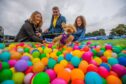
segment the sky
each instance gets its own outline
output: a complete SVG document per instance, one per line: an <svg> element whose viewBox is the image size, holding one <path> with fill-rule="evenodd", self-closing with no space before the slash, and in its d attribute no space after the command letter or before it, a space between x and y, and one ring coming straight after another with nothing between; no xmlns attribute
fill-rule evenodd
<svg viewBox="0 0 126 84"><path fill-rule="evenodd" d="M82 15L86 18L87 25L86 28L86 32L91 32L97 30L103 27L108 35L111 29L116 27L119 24L126 24L126 0L0 0L0 27L1 25L4 29L5 34L10 35L16 35L19 31L25 20L29 18L32 13L32 12L36 11L36 10L41 12L43 17L44 23L42 27L41 27L43 31L49 27L51 19L52 13L52 7L54 6L58 6L62 15L65 16L68 24L73 24L77 16Z"/></svg>

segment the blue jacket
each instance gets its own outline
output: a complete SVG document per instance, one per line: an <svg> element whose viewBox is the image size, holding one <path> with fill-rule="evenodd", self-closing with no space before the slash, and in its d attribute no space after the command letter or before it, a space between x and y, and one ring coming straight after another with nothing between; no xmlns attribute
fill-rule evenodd
<svg viewBox="0 0 126 84"><path fill-rule="evenodd" d="M86 30L87 29L83 28L78 27L76 32L73 34L74 38L74 41L83 41L85 36L85 32Z"/></svg>
<svg viewBox="0 0 126 84"><path fill-rule="evenodd" d="M53 17L54 19L53 15L52 18L51 23L49 29L49 33L62 33L63 31L62 25L61 25L63 22L66 23L66 18L64 16L60 15L58 19L55 27L53 25Z"/></svg>

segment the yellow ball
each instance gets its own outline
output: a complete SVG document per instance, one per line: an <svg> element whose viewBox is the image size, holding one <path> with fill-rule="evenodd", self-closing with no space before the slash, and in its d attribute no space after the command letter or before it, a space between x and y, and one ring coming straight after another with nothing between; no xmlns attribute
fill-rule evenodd
<svg viewBox="0 0 126 84"><path fill-rule="evenodd" d="M111 50L107 50L104 52L104 56L107 56L105 57L110 58L112 55L112 51Z"/></svg>
<svg viewBox="0 0 126 84"><path fill-rule="evenodd" d="M44 69L44 64L41 62L37 62L33 64L33 71L34 73L43 71Z"/></svg>
<svg viewBox="0 0 126 84"><path fill-rule="evenodd" d="M68 62L65 60L61 60L60 63L62 65L65 67L67 66Z"/></svg>
<svg viewBox="0 0 126 84"><path fill-rule="evenodd" d="M10 70L12 71L13 75L16 71L14 67L11 67Z"/></svg>
<svg viewBox="0 0 126 84"><path fill-rule="evenodd" d="M72 53L73 56L76 56L80 58L82 56L82 52L79 50L74 50Z"/></svg>
<svg viewBox="0 0 126 84"><path fill-rule="evenodd" d="M102 61L99 57L95 57L94 59L97 64L99 65L103 62Z"/></svg>
<svg viewBox="0 0 126 84"><path fill-rule="evenodd" d="M35 58L32 60L33 64L41 61L40 60L39 58Z"/></svg>
<svg viewBox="0 0 126 84"><path fill-rule="evenodd" d="M44 50L40 47L38 47L39 52L42 53L43 51Z"/></svg>

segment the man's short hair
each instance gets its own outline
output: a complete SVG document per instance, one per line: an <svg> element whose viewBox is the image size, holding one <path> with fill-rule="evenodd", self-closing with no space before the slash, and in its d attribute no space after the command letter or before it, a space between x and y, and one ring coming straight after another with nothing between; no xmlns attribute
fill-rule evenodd
<svg viewBox="0 0 126 84"><path fill-rule="evenodd" d="M51 9L54 10L58 10L60 9L56 6L55 6Z"/></svg>

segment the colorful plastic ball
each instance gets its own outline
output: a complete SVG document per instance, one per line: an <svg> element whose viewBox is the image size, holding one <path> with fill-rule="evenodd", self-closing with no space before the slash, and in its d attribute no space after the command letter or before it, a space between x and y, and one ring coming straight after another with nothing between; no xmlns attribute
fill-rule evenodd
<svg viewBox="0 0 126 84"><path fill-rule="evenodd" d="M48 74L45 72L41 72L37 74L36 74L34 78L33 79L33 84L49 84L50 83L50 79Z"/></svg>
<svg viewBox="0 0 126 84"><path fill-rule="evenodd" d="M95 72L88 72L85 76L85 84L103 84L102 77L98 74Z"/></svg>
<svg viewBox="0 0 126 84"><path fill-rule="evenodd" d="M30 60L30 57L28 56L22 56L21 58L22 60L26 60L26 61Z"/></svg>
<svg viewBox="0 0 126 84"><path fill-rule="evenodd" d="M89 64L87 68L87 72L94 71L92 72L97 72L98 71L98 67L92 64Z"/></svg>
<svg viewBox="0 0 126 84"><path fill-rule="evenodd" d="M2 61L8 61L9 60L11 55L10 52L6 51L4 52L2 52L1 57L0 57Z"/></svg>
<svg viewBox="0 0 126 84"><path fill-rule="evenodd" d="M70 70L74 69L74 66L70 63L68 63L66 67L67 68L71 69Z"/></svg>
<svg viewBox="0 0 126 84"><path fill-rule="evenodd" d="M37 62L33 64L33 72L35 73L43 71L45 66L44 65L42 62Z"/></svg>
<svg viewBox="0 0 126 84"><path fill-rule="evenodd" d="M119 64L120 64L124 66L126 66L126 57L120 57L118 58Z"/></svg>
<svg viewBox="0 0 126 84"><path fill-rule="evenodd" d="M57 73L62 71L64 68L64 66L60 64L56 64L54 67L54 71Z"/></svg>
<svg viewBox="0 0 126 84"><path fill-rule="evenodd" d="M102 78L102 80L103 84L107 84L107 83L106 79Z"/></svg>
<svg viewBox="0 0 126 84"><path fill-rule="evenodd" d="M62 53L63 52L59 51L55 54L58 56L60 56Z"/></svg>
<svg viewBox="0 0 126 84"><path fill-rule="evenodd" d="M53 69L56 63L56 60L52 59L51 57L48 61L48 67L52 69L52 67Z"/></svg>
<svg viewBox="0 0 126 84"><path fill-rule="evenodd" d="M45 48L44 50L44 54L45 52L46 54L52 52L52 49L50 48Z"/></svg>
<svg viewBox="0 0 126 84"><path fill-rule="evenodd" d="M112 75L110 75L105 79L107 80L107 84L122 84L121 80L117 77Z"/></svg>
<svg viewBox="0 0 126 84"><path fill-rule="evenodd" d="M26 61L24 60L20 60L16 62L15 67L16 71L22 72L26 70L28 67L28 65Z"/></svg>
<svg viewBox="0 0 126 84"><path fill-rule="evenodd" d="M12 75L12 71L8 69L5 69L1 71L0 74L0 82L7 80L10 80L11 79L13 74Z"/></svg>
<svg viewBox="0 0 126 84"><path fill-rule="evenodd" d="M0 62L0 70L2 70L2 62Z"/></svg>
<svg viewBox="0 0 126 84"><path fill-rule="evenodd" d="M110 71L110 66L106 63L102 63L99 65L105 68L109 71Z"/></svg>
<svg viewBox="0 0 126 84"><path fill-rule="evenodd" d="M15 60L9 60L8 63L10 66L10 67L14 67L17 61Z"/></svg>
<svg viewBox="0 0 126 84"><path fill-rule="evenodd" d="M124 75L124 77L123 75L121 79L123 84L126 84L126 75Z"/></svg>
<svg viewBox="0 0 126 84"><path fill-rule="evenodd" d="M59 56L58 58L58 62L59 62L65 58L63 56Z"/></svg>
<svg viewBox="0 0 126 84"><path fill-rule="evenodd" d="M70 53L66 54L65 59L68 61L70 61L72 57L72 55L73 54Z"/></svg>
<svg viewBox="0 0 126 84"><path fill-rule="evenodd" d="M33 57L35 58L39 58L40 54L40 52L38 51L34 51L32 54Z"/></svg>
<svg viewBox="0 0 126 84"><path fill-rule="evenodd" d="M0 43L0 49L4 49L5 48L5 44L4 43Z"/></svg>
<svg viewBox="0 0 126 84"><path fill-rule="evenodd" d="M58 78L54 79L51 83L52 84L66 84L68 83L64 80L60 78Z"/></svg>
<svg viewBox="0 0 126 84"><path fill-rule="evenodd" d="M25 74L32 73L33 71L33 66L28 67L25 71Z"/></svg>
<svg viewBox="0 0 126 84"><path fill-rule="evenodd" d="M14 80L15 84L23 84L25 75L24 74L23 72L17 72L13 74L12 80Z"/></svg>
<svg viewBox="0 0 126 84"><path fill-rule="evenodd" d="M84 46L81 50L85 51L86 52L90 50L91 49L87 46Z"/></svg>
<svg viewBox="0 0 126 84"><path fill-rule="evenodd" d="M23 48L17 48L17 52L22 53L24 52Z"/></svg>
<svg viewBox="0 0 126 84"><path fill-rule="evenodd" d="M81 61L79 65L79 69L80 69L84 72L82 73L86 73L88 65L88 63L87 62L83 60L84 61Z"/></svg>
<svg viewBox="0 0 126 84"><path fill-rule="evenodd" d="M112 71L111 72L110 70L109 75L113 75L118 77L118 74L116 72Z"/></svg>
<svg viewBox="0 0 126 84"><path fill-rule="evenodd" d="M72 63L74 67L78 67L78 66L80 63L80 58L79 58L75 56L73 58L72 56L71 63Z"/></svg>
<svg viewBox="0 0 126 84"><path fill-rule="evenodd" d="M6 80L1 83L2 84L14 84L14 81L12 80Z"/></svg>
<svg viewBox="0 0 126 84"><path fill-rule="evenodd" d="M82 70L78 69L73 69L71 72L71 80L77 79L82 80L84 80L84 74Z"/></svg>
<svg viewBox="0 0 126 84"><path fill-rule="evenodd" d="M84 80L75 79L71 81L73 82L70 84L84 84Z"/></svg>
<svg viewBox="0 0 126 84"><path fill-rule="evenodd" d="M35 58L32 60L33 64L41 61L40 60L39 58Z"/></svg>
<svg viewBox="0 0 126 84"><path fill-rule="evenodd" d="M117 64L118 64L118 60L116 58L112 58L112 57L108 59L108 64L112 65L110 66Z"/></svg>
<svg viewBox="0 0 126 84"><path fill-rule="evenodd" d="M109 44L108 44L105 46L106 50L112 50L112 46Z"/></svg>
<svg viewBox="0 0 126 84"><path fill-rule="evenodd" d="M104 52L104 56L107 56L105 57L110 58L112 55L112 51L111 50L107 50Z"/></svg>
<svg viewBox="0 0 126 84"><path fill-rule="evenodd" d="M52 69L47 69L45 72L49 75L50 79L50 81L54 80L56 77L56 72Z"/></svg>
<svg viewBox="0 0 126 84"><path fill-rule="evenodd" d="M12 51L11 54L11 59L18 60L20 59L22 55L18 52L14 51Z"/></svg>
<svg viewBox="0 0 126 84"><path fill-rule="evenodd" d="M90 62L92 59L93 53L89 51L87 52L86 52L82 55L82 59L88 61L86 62Z"/></svg>
<svg viewBox="0 0 126 84"><path fill-rule="evenodd" d="M34 64L30 61L27 61L28 66L32 66Z"/></svg>
<svg viewBox="0 0 126 84"><path fill-rule="evenodd" d="M82 52L79 50L74 50L73 52L72 50L72 55L75 56L79 57L79 59L82 55Z"/></svg>
<svg viewBox="0 0 126 84"><path fill-rule="evenodd" d="M2 62L2 69L9 69L9 64L6 62Z"/></svg>
<svg viewBox="0 0 126 84"><path fill-rule="evenodd" d="M65 69L63 70L57 74L57 77L60 78L64 79L67 83L69 82L71 77L70 72Z"/></svg>
<svg viewBox="0 0 126 84"><path fill-rule="evenodd" d="M107 63L107 59L108 60L106 56L101 56L103 57L100 57L102 61L102 62Z"/></svg>
<svg viewBox="0 0 126 84"><path fill-rule="evenodd" d="M41 59L41 62L45 65L49 64L48 63L48 59L49 58L45 57Z"/></svg>
<svg viewBox="0 0 126 84"><path fill-rule="evenodd" d="M98 65L99 65L103 62L102 61L99 57L96 57L92 60L95 60Z"/></svg>
<svg viewBox="0 0 126 84"><path fill-rule="evenodd" d="M65 60L61 60L60 63L62 65L65 67L67 66L68 62Z"/></svg>
<svg viewBox="0 0 126 84"><path fill-rule="evenodd" d="M106 68L102 67L99 67L98 70L99 75L103 77L104 78L106 78L109 74L109 73Z"/></svg>
<svg viewBox="0 0 126 84"><path fill-rule="evenodd" d="M30 51L30 49L28 48L24 48L24 52L29 53Z"/></svg>
<svg viewBox="0 0 126 84"><path fill-rule="evenodd" d="M117 73L119 77L121 77L126 74L126 68L123 66L119 64L116 64L112 66L112 70Z"/></svg>
<svg viewBox="0 0 126 84"><path fill-rule="evenodd" d="M78 45L74 45L73 49L76 50L80 49L79 48L79 46Z"/></svg>
<svg viewBox="0 0 126 84"><path fill-rule="evenodd" d="M30 84L30 79L32 78L33 74L34 73L29 73L25 75L24 79L24 83L26 84Z"/></svg>
<svg viewBox="0 0 126 84"><path fill-rule="evenodd" d="M42 53L39 58L41 59L47 56L46 55L45 53L44 53Z"/></svg>
<svg viewBox="0 0 126 84"><path fill-rule="evenodd" d="M98 66L98 63L94 60L92 60L88 63L91 64Z"/></svg>
<svg viewBox="0 0 126 84"><path fill-rule="evenodd" d="M122 48L119 46L114 46L112 50L114 50L112 51L118 54L122 51Z"/></svg>
<svg viewBox="0 0 126 84"><path fill-rule="evenodd" d="M112 53L112 57L117 58L118 55L116 53Z"/></svg>

